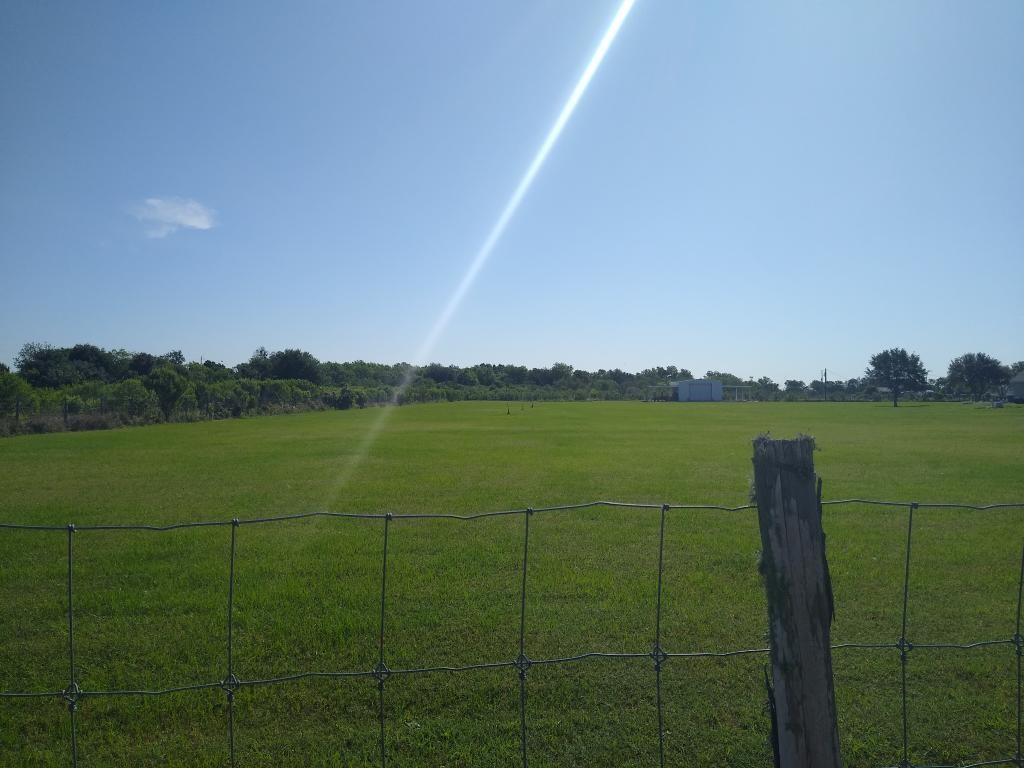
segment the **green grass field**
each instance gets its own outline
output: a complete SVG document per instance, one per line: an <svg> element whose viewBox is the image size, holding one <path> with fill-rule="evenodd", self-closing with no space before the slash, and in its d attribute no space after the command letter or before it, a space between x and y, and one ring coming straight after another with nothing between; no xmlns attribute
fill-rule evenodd
<svg viewBox="0 0 1024 768"><path fill-rule="evenodd" d="M607 499L641 502L742 504L748 502L752 437L814 434L825 497L974 502L1024 502L1024 408L990 409L948 404L650 404L633 402L560 404L464 403L393 408L366 457L355 464L364 437L384 412L378 409L14 438L0 441L0 521L41 524L156 523L255 517L309 511L462 513ZM82 531L75 534L75 647L78 683L86 691L164 687L224 678L230 526L155 533ZM234 601L234 669L245 680L313 670L371 669L377 661L382 522L319 518L238 528ZM510 660L517 656L523 517L474 520L396 520L390 523L386 659L392 669ZM535 515L531 520L526 652L534 660L592 651L650 651L653 638L659 511L595 509ZM1010 639L1014 633L1024 511L919 510L915 525L908 636L915 643ZM766 613L758 571L757 514L680 510L667 516L662 643L671 652L752 648L765 644ZM597 659L531 668L527 679L530 765L658 765L653 663L648 659ZM518 677L513 669L390 677L385 700L389 765L512 766L519 760ZM1016 747L1016 653L1005 644L968 650L912 650L909 663L910 758L917 765L1012 757ZM235 698L238 765L378 765L377 690L371 677L242 688ZM721 659L671 659L663 671L667 764L769 766L763 655ZM65 533L0 530L0 691L56 691L68 685ZM85 697L78 713L79 766L227 765L225 693L215 690L159 696ZM862 506L827 507L825 521L836 602L833 641L896 642L900 628L906 510ZM837 649L834 660L844 759L848 766L895 765L902 758L898 651ZM0 703L0 765L69 765L69 717L60 698L2 699Z"/></svg>

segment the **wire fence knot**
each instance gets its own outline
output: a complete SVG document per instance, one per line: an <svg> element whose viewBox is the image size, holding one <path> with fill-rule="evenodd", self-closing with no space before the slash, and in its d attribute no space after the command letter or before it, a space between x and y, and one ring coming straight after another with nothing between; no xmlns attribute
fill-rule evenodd
<svg viewBox="0 0 1024 768"><path fill-rule="evenodd" d="M662 666L668 659L668 655L657 641L653 646L650 655L654 662L655 671L660 671Z"/></svg>
<svg viewBox="0 0 1024 768"><path fill-rule="evenodd" d="M1017 657L1024 656L1024 636L1018 633L1013 636L1011 640L1016 650Z"/></svg>
<svg viewBox="0 0 1024 768"><path fill-rule="evenodd" d="M238 678L232 673L220 682L221 689L225 691L230 696L242 686Z"/></svg>
<svg viewBox="0 0 1024 768"><path fill-rule="evenodd" d="M532 661L523 653L520 653L513 663L513 666L518 670L520 678L525 678L527 672L532 665Z"/></svg>
<svg viewBox="0 0 1024 768"><path fill-rule="evenodd" d="M372 673L373 677L381 684L392 674L390 670L384 662L381 661L373 668Z"/></svg>
<svg viewBox="0 0 1024 768"><path fill-rule="evenodd" d="M78 701L82 698L82 692L76 681L72 681L68 687L61 692L61 697L68 705L69 710L76 710Z"/></svg>
<svg viewBox="0 0 1024 768"><path fill-rule="evenodd" d="M913 643L904 637L901 637L896 644L896 648L900 650L901 659L905 660L908 653L914 648Z"/></svg>

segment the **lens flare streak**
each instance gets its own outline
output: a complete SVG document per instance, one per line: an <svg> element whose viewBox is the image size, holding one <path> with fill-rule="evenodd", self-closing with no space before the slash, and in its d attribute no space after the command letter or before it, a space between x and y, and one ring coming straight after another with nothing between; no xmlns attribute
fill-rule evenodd
<svg viewBox="0 0 1024 768"><path fill-rule="evenodd" d="M392 404L397 404L411 385L419 368L426 362L499 242L579 103L634 5L637 0L623 0L580 77L545 138L477 253L418 349L410 367L392 396ZM368 454L390 416L391 408L385 406L379 413L337 476L328 503L333 502L336 496Z"/></svg>
<svg viewBox="0 0 1024 768"><path fill-rule="evenodd" d="M472 262L419 348L413 362L417 366L425 364L441 336L491 255L568 122L603 60L636 0L624 0L558 116Z"/></svg>

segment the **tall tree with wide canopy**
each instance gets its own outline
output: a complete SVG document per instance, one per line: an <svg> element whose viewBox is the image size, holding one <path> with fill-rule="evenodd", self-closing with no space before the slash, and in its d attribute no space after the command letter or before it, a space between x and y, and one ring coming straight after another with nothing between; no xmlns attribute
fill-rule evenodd
<svg viewBox="0 0 1024 768"><path fill-rule="evenodd" d="M984 353L979 352L961 355L950 362L947 375L950 383L959 388L966 389L976 399L984 395L991 386L1003 383L1009 379L1011 371L998 360Z"/></svg>
<svg viewBox="0 0 1024 768"><path fill-rule="evenodd" d="M877 386L887 387L892 394L893 406L897 407L900 396L906 392L927 388L927 372L916 353L908 353L904 348L891 348L873 355L865 373L869 380Z"/></svg>

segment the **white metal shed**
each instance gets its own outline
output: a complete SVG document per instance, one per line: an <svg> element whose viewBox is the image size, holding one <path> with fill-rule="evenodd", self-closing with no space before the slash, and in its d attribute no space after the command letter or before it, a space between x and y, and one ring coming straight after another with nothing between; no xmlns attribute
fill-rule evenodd
<svg viewBox="0 0 1024 768"><path fill-rule="evenodd" d="M703 402L722 401L723 395L722 382L717 380L699 379L674 382L671 385L675 400L683 402Z"/></svg>

